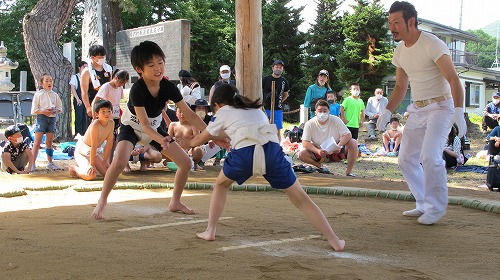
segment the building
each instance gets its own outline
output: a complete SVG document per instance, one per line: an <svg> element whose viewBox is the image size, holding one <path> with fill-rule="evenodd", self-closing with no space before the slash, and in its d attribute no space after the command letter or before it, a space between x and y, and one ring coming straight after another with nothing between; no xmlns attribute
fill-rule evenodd
<svg viewBox="0 0 500 280"><path fill-rule="evenodd" d="M482 68L478 66L477 61L478 54L474 53L466 52L466 48L467 44L477 44L481 43L480 39L475 35L471 33L424 19L419 19L419 29L433 34L444 41L448 45L452 59L461 82L464 88L465 98L465 111L470 114L480 114L486 105L491 99L492 92L499 91L500 85L500 70ZM410 94L411 88L411 84L401 105L397 111L403 113L411 102ZM385 79L386 92L390 94L395 84L395 76L390 76Z"/></svg>

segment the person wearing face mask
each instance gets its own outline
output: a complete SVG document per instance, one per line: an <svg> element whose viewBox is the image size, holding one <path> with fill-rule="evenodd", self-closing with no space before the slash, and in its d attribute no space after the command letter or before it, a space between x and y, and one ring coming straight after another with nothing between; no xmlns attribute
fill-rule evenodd
<svg viewBox="0 0 500 280"><path fill-rule="evenodd" d="M236 81L231 79L231 69L229 65L221 65L219 69L219 80L216 82L214 84L211 88L209 94L208 102L211 103L211 97L212 97L215 90L216 89L220 86L224 84L230 84L236 86Z"/></svg>
<svg viewBox="0 0 500 280"><path fill-rule="evenodd" d="M499 125L498 121L500 120L500 92L494 92L492 95L492 102L489 102L483 111L482 129L483 135L485 135L487 131L488 128L493 129Z"/></svg>
<svg viewBox="0 0 500 280"><path fill-rule="evenodd" d="M330 114L339 117L340 115L340 104L336 103L337 97L336 98L336 94L333 90L329 90L326 94L327 101L330 106Z"/></svg>
<svg viewBox="0 0 500 280"><path fill-rule="evenodd" d="M206 100L202 99L198 99L190 106L193 111L207 124L210 122L212 116L210 115L209 114L210 110L210 106Z"/></svg>
<svg viewBox="0 0 500 280"><path fill-rule="evenodd" d="M305 163L316 167L317 171L321 173L331 173L326 166L322 166L322 162L337 162L347 158L346 176L355 177L352 172L358 153L358 143L352 136L350 131L340 118L330 114L329 105L327 101L323 100L319 100L316 104L315 110L316 116L305 123L302 139L302 143L303 149L298 152L298 158ZM324 147L332 137L334 142L329 147Z"/></svg>
<svg viewBox="0 0 500 280"><path fill-rule="evenodd" d="M106 49L101 45L92 45L89 49L90 60L88 62L88 67L82 71L80 83L82 99L85 106L88 117L87 126L92 122L93 113L92 112L92 103L100 88L104 84L110 81L112 72L112 67L105 63L106 57Z"/></svg>
<svg viewBox="0 0 500 280"><path fill-rule="evenodd" d="M359 132L359 128L362 124L365 118L365 106L363 101L360 97L360 88L358 83L351 83L350 90L351 96L345 98L341 106L341 118L351 132L353 138L357 140Z"/></svg>
<svg viewBox="0 0 500 280"><path fill-rule="evenodd" d="M310 119L315 116L314 107L315 109L315 103L320 99L326 99L326 92L331 90L329 83L329 72L323 68L318 74L317 79L316 77L316 82L308 87L305 95L304 102L304 107L310 109L309 116Z"/></svg>
<svg viewBox="0 0 500 280"><path fill-rule="evenodd" d="M272 67L272 74L262 78L263 104L269 119L271 115L271 107L272 85L273 80L275 84L274 118L273 123L275 124L278 130L278 139L281 143L281 130L283 127L283 116L282 112L283 108L283 102L288 98L289 94L289 84L286 78L285 79L282 75L284 68L284 62L281 60L274 60Z"/></svg>
<svg viewBox="0 0 500 280"><path fill-rule="evenodd" d="M6 172L10 174L29 174L32 169L34 165L34 157L32 151L29 147L28 142L28 138L23 139L21 131L17 125L12 125L5 129L5 136L9 142L5 146L2 153L1 164L1 171ZM27 164L29 164L27 169L26 166Z"/></svg>
<svg viewBox="0 0 500 280"><path fill-rule="evenodd" d="M388 103L388 99L383 96L384 91L380 88L377 88L374 93L374 96L370 97L367 102L365 113L368 117L369 121L367 125L368 130L369 140L373 140L377 138L375 131L376 127L376 124L380 114L384 111Z"/></svg>

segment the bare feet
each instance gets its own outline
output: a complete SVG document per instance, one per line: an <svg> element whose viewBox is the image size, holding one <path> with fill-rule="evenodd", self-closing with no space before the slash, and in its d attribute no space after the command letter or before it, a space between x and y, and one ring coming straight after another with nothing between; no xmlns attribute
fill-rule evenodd
<svg viewBox="0 0 500 280"><path fill-rule="evenodd" d="M126 167L125 167L123 172L126 173L132 172L131 171L131 169L129 164L127 163Z"/></svg>
<svg viewBox="0 0 500 280"><path fill-rule="evenodd" d="M96 220L104 219L103 218L103 216L105 208L108 202L99 200L99 201L94 210L92 213L92 218Z"/></svg>
<svg viewBox="0 0 500 280"><path fill-rule="evenodd" d="M149 167L149 162L143 161L141 161L140 166L140 171L147 171L148 165Z"/></svg>
<svg viewBox="0 0 500 280"><path fill-rule="evenodd" d="M168 210L171 212L179 212L190 215L196 214L197 213L193 210L187 207L187 206L180 202L175 203L171 201L169 205L168 206Z"/></svg>
<svg viewBox="0 0 500 280"><path fill-rule="evenodd" d="M70 177L77 178L78 178L78 175L75 169L76 169L75 165L70 165L68 169Z"/></svg>
<svg viewBox="0 0 500 280"><path fill-rule="evenodd" d="M337 238L337 240L329 242L329 244L333 247L335 251L340 252L344 250L345 246L345 241Z"/></svg>
<svg viewBox="0 0 500 280"><path fill-rule="evenodd" d="M215 239L215 233L210 233L208 230L202 233L197 233L196 236L197 237L204 240L209 241L214 241Z"/></svg>
<svg viewBox="0 0 500 280"><path fill-rule="evenodd" d="M194 170L196 171L200 170L204 170L204 168L197 164L194 164Z"/></svg>

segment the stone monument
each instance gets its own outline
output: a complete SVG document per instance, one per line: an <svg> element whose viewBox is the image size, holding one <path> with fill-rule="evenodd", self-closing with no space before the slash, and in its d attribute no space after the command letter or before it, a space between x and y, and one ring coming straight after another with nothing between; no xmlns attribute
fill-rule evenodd
<svg viewBox="0 0 500 280"><path fill-rule="evenodd" d="M4 45L4 41L1 41L0 46L0 91L11 91L15 86L11 81L11 69L15 69L19 66L18 62L14 62L10 60L10 59L6 57L7 53L7 49Z"/></svg>
<svg viewBox="0 0 500 280"><path fill-rule="evenodd" d="M190 66L190 21L183 19L163 22L157 24L119 31L116 35L116 68L123 70L127 70L130 74L132 84L138 79L138 74L132 67L130 61L130 54L133 47L146 40L155 42L161 47L166 56L165 67L165 73L171 80L177 80L179 70L184 69L189 70Z"/></svg>

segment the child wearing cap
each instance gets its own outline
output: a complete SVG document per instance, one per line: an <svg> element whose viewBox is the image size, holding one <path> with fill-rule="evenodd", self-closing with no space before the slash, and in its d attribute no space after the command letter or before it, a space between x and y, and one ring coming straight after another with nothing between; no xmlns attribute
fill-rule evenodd
<svg viewBox="0 0 500 280"><path fill-rule="evenodd" d="M10 174L30 174L31 169L34 165L34 159L33 154L27 143L28 138L24 139L17 125L13 125L8 127L5 131L5 136L8 141L2 153L1 166L1 170ZM28 168L25 168L28 163Z"/></svg>

